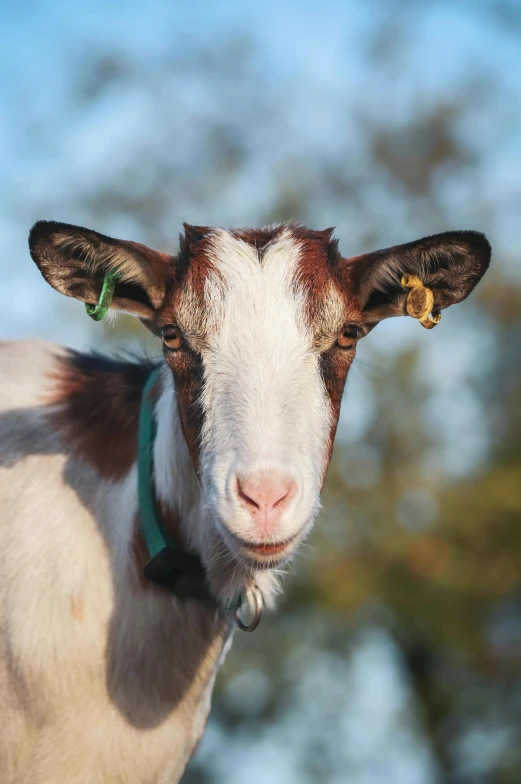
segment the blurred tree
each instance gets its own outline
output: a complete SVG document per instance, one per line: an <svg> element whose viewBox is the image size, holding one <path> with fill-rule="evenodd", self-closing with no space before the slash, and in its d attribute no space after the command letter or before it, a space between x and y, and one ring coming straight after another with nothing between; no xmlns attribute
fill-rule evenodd
<svg viewBox="0 0 521 784"><path fill-rule="evenodd" d="M428 340L454 342L469 331L475 340L464 347L469 372L458 370L454 385L444 383L451 351L426 366L427 338L409 330L407 345L393 343L394 327L382 326L357 359L366 386L366 428L352 437L341 430L324 493L324 509L307 551L294 570L278 615L266 620L254 638L238 637L220 678L209 730L218 741L189 767L184 780L191 784L229 783L216 761L224 745L254 744L271 725L292 743L301 782L341 782L333 757L337 753L355 776L354 747L341 734L337 698L349 708L348 667L367 628L381 630L392 646L410 698L401 721L415 726L417 748L424 742L435 773L427 781L517 784L521 777L521 623L521 282L500 277L501 258L469 305L447 318ZM136 130L98 163L91 179L52 203L19 204L24 221L66 209L70 218L110 233L130 229L132 237L161 249L173 249L181 222L236 223L236 211L244 222L260 224L292 218L318 229L336 220L346 255L452 227L455 215L475 218L483 229L496 225L497 209L482 186L481 155L467 129L499 89L490 76L469 77L449 95L428 100L412 86L408 110L395 117L385 80L407 46L412 30L396 16L413 8L410 2L393 2L382 8L366 47L368 75L380 83L383 106L368 106L362 85L354 96L347 90L335 102L352 108L349 122L338 109L336 133L324 132L322 143L293 129L296 115L291 84L279 85L263 62L254 37L236 35L214 47L198 44L195 37L174 56L168 53L148 63L117 50L90 52L86 71L82 51L70 99L78 116L104 111L107 96L125 109L127 99L140 107L139 118L129 113ZM465 427L481 436L482 450L456 470L446 458L448 445L457 453L463 415L475 412ZM488 2L486 11L499 24L519 32L519 13L515 3ZM104 334L107 343L142 334L130 319L122 318ZM309 672L316 672L314 714L305 691ZM301 713L309 719L296 740L289 729ZM36 122L42 148L55 131ZM335 675L337 697L320 677L326 670ZM351 406L350 381L345 406Z"/></svg>

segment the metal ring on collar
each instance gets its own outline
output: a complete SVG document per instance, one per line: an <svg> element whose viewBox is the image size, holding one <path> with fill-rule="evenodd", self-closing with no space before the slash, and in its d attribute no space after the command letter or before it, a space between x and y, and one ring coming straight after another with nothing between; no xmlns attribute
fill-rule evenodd
<svg viewBox="0 0 521 784"><path fill-rule="evenodd" d="M256 585L247 589L245 598L235 610L235 619L237 627L243 631L248 632L254 631L257 627L261 619L263 608L263 601L260 589ZM253 615L251 620L248 624L243 620L242 609L246 603Z"/></svg>

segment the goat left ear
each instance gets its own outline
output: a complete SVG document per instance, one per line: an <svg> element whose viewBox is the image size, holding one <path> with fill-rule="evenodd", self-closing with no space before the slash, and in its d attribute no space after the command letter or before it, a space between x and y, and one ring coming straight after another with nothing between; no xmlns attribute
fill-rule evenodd
<svg viewBox="0 0 521 784"><path fill-rule="evenodd" d="M490 245L484 234L473 231L455 231L435 235L412 242L345 260L351 293L356 297L361 307L366 325L370 328L383 319L392 316L411 315L419 319L423 326L430 327L439 321L439 311L465 299L483 276L489 266L491 251Z"/></svg>
<svg viewBox="0 0 521 784"><path fill-rule="evenodd" d="M173 258L138 243L114 239L86 228L50 221L39 221L33 227L29 236L29 246L31 255L43 276L52 287L65 295L76 298L88 304L97 305L105 276L116 273L118 277L115 287L111 308L128 311L139 317L152 328L156 311L163 302L167 277Z"/></svg>

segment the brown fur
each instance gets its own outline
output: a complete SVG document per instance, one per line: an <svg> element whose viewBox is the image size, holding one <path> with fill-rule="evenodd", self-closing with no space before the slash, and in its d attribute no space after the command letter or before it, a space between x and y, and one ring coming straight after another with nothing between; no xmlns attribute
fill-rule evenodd
<svg viewBox="0 0 521 784"><path fill-rule="evenodd" d="M149 362L135 363L122 362L95 355L82 354L69 351L52 373L53 391L50 400L49 419L62 437L64 446L78 459L85 460L93 466L104 479L119 480L126 475L135 461L137 454L137 432L140 403L144 385L154 366Z"/></svg>
<svg viewBox="0 0 521 784"><path fill-rule="evenodd" d="M297 224L278 224L273 226L259 229L242 228L231 231L235 237L256 248L261 256L268 245L278 239L283 231L289 227Z"/></svg>
<svg viewBox="0 0 521 784"><path fill-rule="evenodd" d="M300 260L296 283L302 286L307 293L308 316L311 324L315 324L320 312L320 307L331 283L333 267L338 257L337 241L332 239L333 228L322 231L312 231L298 226L292 230L293 236L300 246Z"/></svg>
<svg viewBox="0 0 521 784"><path fill-rule="evenodd" d="M204 311L204 288L209 271L215 271L211 256L211 229L207 227L194 226L184 223L185 233L180 236L180 252L171 270L166 297L158 317L158 329L173 322L179 301L187 289L193 293L202 311ZM203 371L201 358L195 351L186 346L182 352L166 352L165 358L174 376L176 394L182 430L195 468L199 468L200 443L203 421L203 413L199 402L203 381Z"/></svg>
<svg viewBox="0 0 521 784"><path fill-rule="evenodd" d="M196 472L199 468L201 435L204 419L204 415L200 400L203 383L203 369L201 357L192 350L188 349L182 352L167 355L166 359L173 373L175 382L175 388L182 431L190 453Z"/></svg>
<svg viewBox="0 0 521 784"><path fill-rule="evenodd" d="M323 304L332 286L335 295L340 297L344 307L343 324L362 324L362 315L355 301L348 293L340 275L342 260L338 250L338 241L332 238L333 229L329 228L322 231L313 231L297 226L292 231L294 238L300 243L301 253L298 274L296 281L307 293L307 314L315 334L322 333L321 324L324 318ZM342 397L347 374L355 355L355 343L352 349L341 349L336 344L336 335L330 335L333 342L329 349L321 353L320 363L322 375L332 410L331 426L327 438L327 448L326 469L330 462L339 416Z"/></svg>
<svg viewBox="0 0 521 784"><path fill-rule="evenodd" d="M185 234L180 236L180 250L171 273L169 292L171 296L166 298L163 313L170 311L183 288L188 285L199 299L200 304L204 307L204 287L207 276L210 270L215 270L211 257L210 251L212 229L208 227L197 227L184 223Z"/></svg>
<svg viewBox="0 0 521 784"><path fill-rule="evenodd" d="M355 350L346 350L334 347L321 356L321 371L327 394L329 398L332 411L331 423L329 432L327 438L326 457L325 468L322 480L325 481L325 475L331 459L338 422L343 392L347 374L355 355Z"/></svg>
<svg viewBox="0 0 521 784"><path fill-rule="evenodd" d="M49 401L51 405L50 418L77 459L89 462L104 479L118 480L126 476L137 458L137 436L139 412L144 385L153 367L150 363L126 363L95 356L70 352L60 362L59 369L53 372L54 391ZM142 570L149 558L136 516L132 550L139 587L148 590L160 590L143 577ZM180 520L178 513L157 501L158 515L171 538L183 549ZM79 618L81 608L75 597L71 602L71 616Z"/></svg>

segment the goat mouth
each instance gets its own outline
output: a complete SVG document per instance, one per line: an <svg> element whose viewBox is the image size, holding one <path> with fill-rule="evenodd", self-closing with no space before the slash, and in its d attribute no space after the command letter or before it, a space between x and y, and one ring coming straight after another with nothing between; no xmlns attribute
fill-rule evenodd
<svg viewBox="0 0 521 784"><path fill-rule="evenodd" d="M235 548L242 557L250 561L253 561L257 567L261 567L268 568L276 563L287 559L294 548L295 542L299 537L299 533L285 540L273 543L264 542L260 543L248 541L242 539L234 534L232 534Z"/></svg>
<svg viewBox="0 0 521 784"><path fill-rule="evenodd" d="M242 546L256 554L269 556L273 555L277 555L286 550L288 546L288 542L282 542L284 543L272 544L262 544L258 545L254 544L242 544Z"/></svg>

